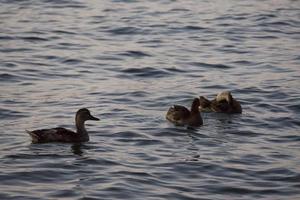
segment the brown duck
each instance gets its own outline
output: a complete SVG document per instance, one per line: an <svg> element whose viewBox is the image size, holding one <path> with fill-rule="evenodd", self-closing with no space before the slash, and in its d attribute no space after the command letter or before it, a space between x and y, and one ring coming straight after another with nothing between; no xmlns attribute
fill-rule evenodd
<svg viewBox="0 0 300 200"><path fill-rule="evenodd" d="M189 110L185 107L180 105L174 105L171 107L169 109L166 115L166 119L175 124L175 125L179 125L184 126L184 125L189 126L200 126L204 123L203 122L199 109L200 103L199 98L195 98L191 106L191 110Z"/></svg>
<svg viewBox="0 0 300 200"><path fill-rule="evenodd" d="M31 131L27 131L27 133L31 136L32 140L32 143L37 143L56 142L63 142L70 143L85 142L89 141L89 137L88 133L85 128L85 121L90 120L94 120L98 121L99 119L91 115L89 110L85 108L82 108L77 111L76 115L75 120L77 131L75 132L72 131L64 128L59 127L50 129L43 129Z"/></svg>
<svg viewBox="0 0 300 200"><path fill-rule="evenodd" d="M216 98L211 101L202 96L200 96L200 103L199 110L202 112L211 112L228 113L230 114L235 113L242 113L242 108L239 102L235 99L234 99L229 91L225 91L220 93L216 96Z"/></svg>

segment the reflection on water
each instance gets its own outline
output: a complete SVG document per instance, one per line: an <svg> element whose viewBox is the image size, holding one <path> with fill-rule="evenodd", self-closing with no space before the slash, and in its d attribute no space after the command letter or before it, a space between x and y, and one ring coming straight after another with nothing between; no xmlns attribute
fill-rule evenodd
<svg viewBox="0 0 300 200"><path fill-rule="evenodd" d="M74 144L71 146L72 152L73 153L76 155L82 156L84 152L82 148L84 147L83 144L79 143L78 144Z"/></svg>
<svg viewBox="0 0 300 200"><path fill-rule="evenodd" d="M273 1L229 1L223 2L213 1L201 2L193 0L179 1L164 0L148 1L97 1L12 1L0 2L0 125L1 129L0 154L0 199L151 199L299 199L300 174L299 133L299 77L299 2L291 0ZM173 104L190 105L193 98L201 95L211 99L222 90L230 90L243 106L243 114L231 115L215 113L201 113L205 124L201 127L192 129L176 127L165 120L166 111ZM60 143L32 144L26 130L61 126L74 130L74 117L77 109L88 107L101 121L87 124L91 142L81 144L66 144Z"/></svg>

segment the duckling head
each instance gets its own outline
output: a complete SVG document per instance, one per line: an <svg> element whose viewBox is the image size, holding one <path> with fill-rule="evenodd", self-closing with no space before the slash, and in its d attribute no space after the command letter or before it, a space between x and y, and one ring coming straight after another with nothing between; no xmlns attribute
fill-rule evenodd
<svg viewBox="0 0 300 200"><path fill-rule="evenodd" d="M95 117L91 115L90 111L86 108L81 108L83 109L79 109L76 114L76 122L83 122L88 120L92 120L99 121L100 119Z"/></svg>

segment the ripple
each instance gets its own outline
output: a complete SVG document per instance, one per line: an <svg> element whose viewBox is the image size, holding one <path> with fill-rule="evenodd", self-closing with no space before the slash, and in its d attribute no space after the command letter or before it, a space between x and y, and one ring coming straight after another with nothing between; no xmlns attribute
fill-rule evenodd
<svg viewBox="0 0 300 200"><path fill-rule="evenodd" d="M137 77L151 78L152 77L160 78L163 77L171 75L167 71L151 67L145 67L143 68L129 68L122 70L122 73L124 73L120 76L124 76L127 77L129 75Z"/></svg>
<svg viewBox="0 0 300 200"><path fill-rule="evenodd" d="M49 39L40 37L32 36L28 36L26 37L18 37L18 39L19 39L30 42L40 42L49 41L47 40Z"/></svg>
<svg viewBox="0 0 300 200"><path fill-rule="evenodd" d="M122 27L118 28L110 29L109 32L116 35L125 35L140 34L144 33L145 32L141 29L134 27Z"/></svg>
<svg viewBox="0 0 300 200"><path fill-rule="evenodd" d="M227 65L221 64L213 64L198 62L191 62L193 63L188 63L193 66L208 68L219 69L229 69L233 67Z"/></svg>
<svg viewBox="0 0 300 200"><path fill-rule="evenodd" d="M74 65L72 64L78 64L84 62L82 60L78 59L66 59L62 61L62 63Z"/></svg>
<svg viewBox="0 0 300 200"><path fill-rule="evenodd" d="M0 82L9 82L11 83L16 82L20 82L22 79L22 77L16 75L11 73L1 73L0 76Z"/></svg>
<svg viewBox="0 0 300 200"><path fill-rule="evenodd" d="M122 53L118 55L125 56L138 58L143 57L148 57L152 55L145 53L141 51L127 51L126 53Z"/></svg>
<svg viewBox="0 0 300 200"><path fill-rule="evenodd" d="M100 199L143 199L147 200L182 199L298 199L300 194L299 151L299 62L299 17L298 1L286 0L275 3L271 0L259 1L228 1L223 6L215 0L198 2L194 1L159 0L155 1L115 0L105 2L56 0L30 1L3 0L0 9L0 63L1 67L0 118L1 135L0 146L0 199ZM169 106L175 103L188 106L192 98L201 94L211 97L224 90L229 90L243 105L243 114L231 115L216 113L202 113L205 125L194 129L176 126L165 119L165 113ZM52 127L59 120L60 125L74 130L74 111L82 107L87 107L102 120L98 123L87 121L87 128L90 133L90 141L82 144L65 144L61 143L31 144L30 139L24 130L30 127Z"/></svg>

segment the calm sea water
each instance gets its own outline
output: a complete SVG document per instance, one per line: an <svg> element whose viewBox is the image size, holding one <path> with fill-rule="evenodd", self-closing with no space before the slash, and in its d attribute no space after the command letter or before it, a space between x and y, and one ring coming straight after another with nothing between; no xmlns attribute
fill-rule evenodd
<svg viewBox="0 0 300 200"><path fill-rule="evenodd" d="M235 1L161 0L148 1L142 0L63 1L59 0L0 0L0 118L0 199L143 199L148 200L171 199L208 199L213 200L236 199L246 200L261 199L300 199L300 54L300 0ZM172 104L190 105L193 98L202 95L213 98L215 94L224 90L230 90L236 98L240 100L244 111L242 115L203 114L204 126L193 130L174 126L165 120L165 113ZM74 130L74 113L81 107L88 107L94 116L102 118L100 122L87 122L91 141L83 144L32 144L25 130L63 126Z"/></svg>

